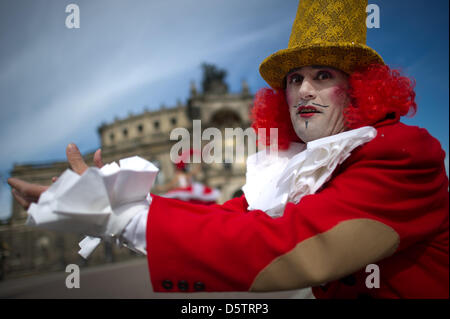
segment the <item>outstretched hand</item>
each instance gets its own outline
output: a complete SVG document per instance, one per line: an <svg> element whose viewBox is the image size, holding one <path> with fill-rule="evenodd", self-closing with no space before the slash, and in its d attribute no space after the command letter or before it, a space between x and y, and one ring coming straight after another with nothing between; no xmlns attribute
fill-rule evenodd
<svg viewBox="0 0 450 319"><path fill-rule="evenodd" d="M37 202L40 196L50 186L29 183L17 178L9 178L8 183L12 189L11 191L14 198L23 208L28 209L32 202ZM78 174L81 175L87 170L88 166L85 162L78 148L75 144L69 144L66 149L66 154L68 162L72 170ZM94 163L96 167L100 168L104 165L101 156L101 149L98 149L94 155ZM53 177L52 182L56 181L58 177Z"/></svg>

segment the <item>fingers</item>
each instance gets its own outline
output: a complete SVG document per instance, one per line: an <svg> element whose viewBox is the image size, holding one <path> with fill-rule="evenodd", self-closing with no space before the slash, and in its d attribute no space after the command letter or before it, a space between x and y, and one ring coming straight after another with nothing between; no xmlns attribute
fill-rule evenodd
<svg viewBox="0 0 450 319"><path fill-rule="evenodd" d="M8 178L8 183L10 186L21 194L23 198L38 199L39 197L48 187L43 185L29 183L24 181L17 178Z"/></svg>
<svg viewBox="0 0 450 319"><path fill-rule="evenodd" d="M67 148L66 149L66 155L69 163L73 171L80 175L82 175L84 172L88 167L85 162L79 150L75 144L69 144Z"/></svg>
<svg viewBox="0 0 450 319"><path fill-rule="evenodd" d="M31 203L32 202L24 198L16 189L12 189L12 194L14 198L23 208L28 209Z"/></svg>
<svg viewBox="0 0 450 319"><path fill-rule="evenodd" d="M37 202L40 196L48 187L43 185L33 184L26 182L16 178L9 178L8 183L12 188L12 194L14 198L23 208L28 209L28 208L32 202Z"/></svg>
<svg viewBox="0 0 450 319"><path fill-rule="evenodd" d="M37 202L40 196L49 187L42 185L29 183L24 181L17 178L9 178L8 183L12 188L12 194L14 198L20 205L26 209L29 207L32 202ZM73 171L81 175L88 167L83 159L79 150L75 144L69 144L66 149L66 153L68 161ZM100 168L104 165L101 158L101 150L99 149L94 155L94 162L96 166ZM58 177L53 177L52 180L53 183L57 181Z"/></svg>
<svg viewBox="0 0 450 319"><path fill-rule="evenodd" d="M101 168L105 165L104 164L102 160L101 151L101 149L99 149L95 152L93 160L96 167Z"/></svg>

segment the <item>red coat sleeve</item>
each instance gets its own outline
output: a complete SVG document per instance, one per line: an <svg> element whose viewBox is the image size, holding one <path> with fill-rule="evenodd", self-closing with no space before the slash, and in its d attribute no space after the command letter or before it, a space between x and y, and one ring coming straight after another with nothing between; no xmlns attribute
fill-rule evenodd
<svg viewBox="0 0 450 319"><path fill-rule="evenodd" d="M345 236L340 235L335 238L345 238L344 243L358 245L358 239L364 236L364 229L351 233L355 227L343 227L346 221L354 221L366 225L365 221L375 221L389 229L399 237L399 244L392 251L398 253L422 240L448 228L448 183L443 164L444 154L439 143L424 130L399 124L379 128L375 140L359 148L338 168L333 177L318 193L304 197L298 204L288 203L282 217L274 219L261 211L247 211L247 204L244 197L232 200L222 205L202 206L154 196L150 207L147 230L147 243L149 270L154 290L159 291L248 291L261 273L280 258L291 253L298 247L314 238L319 244L309 255L302 252L295 262L294 274L313 260L315 263L335 265L336 278L346 274L339 271L348 255L344 247L333 247L340 244L321 239L320 235L330 232L346 232ZM358 253L367 251L368 259L361 255L361 267L376 261L370 252L373 247L367 244ZM293 266L288 264L286 270Z"/></svg>

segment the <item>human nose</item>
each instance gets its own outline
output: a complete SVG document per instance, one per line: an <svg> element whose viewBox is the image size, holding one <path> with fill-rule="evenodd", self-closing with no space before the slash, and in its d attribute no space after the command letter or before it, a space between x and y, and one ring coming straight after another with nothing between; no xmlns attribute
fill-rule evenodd
<svg viewBox="0 0 450 319"><path fill-rule="evenodd" d="M299 94L301 99L304 100L311 100L315 98L316 96L315 88L314 87L311 82L307 79L304 79L299 89Z"/></svg>

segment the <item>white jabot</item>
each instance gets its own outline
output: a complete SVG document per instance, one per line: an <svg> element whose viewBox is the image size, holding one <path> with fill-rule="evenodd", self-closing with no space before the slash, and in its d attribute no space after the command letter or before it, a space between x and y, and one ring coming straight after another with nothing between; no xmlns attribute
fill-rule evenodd
<svg viewBox="0 0 450 319"><path fill-rule="evenodd" d="M324 183L328 181L336 167L347 159L354 149L370 141L376 136L377 132L375 128L367 126L312 141L306 144L292 143L287 151L280 151L275 155L266 150L261 151L248 157L247 164L246 184L242 188L249 205L248 210L261 210L273 217L278 217L282 216L287 202L297 203L306 195L314 194Z"/></svg>
<svg viewBox="0 0 450 319"><path fill-rule="evenodd" d="M82 233L89 236L79 243L81 249L79 253L86 259L98 245L102 238L108 239L113 238L118 239L124 229L133 217L148 212L151 199L148 195L159 169L151 163L137 156L120 160L120 167L117 163L107 164L100 169L92 167L88 168L81 176L68 169L41 195L37 204L33 204L29 207L27 224L43 228L60 231Z"/></svg>

